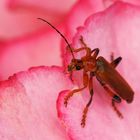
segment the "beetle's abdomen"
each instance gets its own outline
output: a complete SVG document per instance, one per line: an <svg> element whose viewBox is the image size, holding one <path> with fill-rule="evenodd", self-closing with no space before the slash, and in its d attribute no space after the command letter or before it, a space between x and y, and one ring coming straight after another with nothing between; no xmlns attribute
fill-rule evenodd
<svg viewBox="0 0 140 140"><path fill-rule="evenodd" d="M96 75L97 79L106 84L109 85L110 88L117 94L122 98L125 100L129 103L131 103L133 100L134 93L133 91L129 85L123 77L119 74L117 70L111 66L111 64L107 62L104 58L100 56L101 57L98 57L96 62L97 68L95 75Z"/></svg>

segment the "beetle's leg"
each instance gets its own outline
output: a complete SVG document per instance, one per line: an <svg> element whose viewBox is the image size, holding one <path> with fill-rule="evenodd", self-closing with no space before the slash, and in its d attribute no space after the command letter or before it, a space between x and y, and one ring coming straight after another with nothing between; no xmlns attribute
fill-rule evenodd
<svg viewBox="0 0 140 140"><path fill-rule="evenodd" d="M94 53L92 57L96 58L98 56L99 52L99 48L96 48L92 50L91 53L91 55L94 51Z"/></svg>
<svg viewBox="0 0 140 140"><path fill-rule="evenodd" d="M83 85L85 85L81 88L77 89L75 89L69 92L67 96L64 98L64 104L67 108L68 100L74 95L72 94L77 93L81 91L87 87L88 85L88 78L89 80L88 75L86 72L83 72Z"/></svg>
<svg viewBox="0 0 140 140"><path fill-rule="evenodd" d="M92 101L93 95L94 93L93 88L93 84L92 79L94 75L91 71L90 75L89 84L89 86L90 98L87 104L86 103L86 107L84 108L81 122L81 126L84 127L85 125L87 115L88 109Z"/></svg>
<svg viewBox="0 0 140 140"><path fill-rule="evenodd" d="M110 59L111 62L114 61L114 54L115 53L111 52Z"/></svg>
<svg viewBox="0 0 140 140"><path fill-rule="evenodd" d="M96 48L92 50L89 48L87 46L83 39L83 37L81 35L80 41L82 45L86 48L87 48L87 52L86 57L91 56L92 53L95 52L92 57L96 58L99 53L99 48Z"/></svg>
<svg viewBox="0 0 140 140"><path fill-rule="evenodd" d="M79 40L80 40L81 45L85 47L82 47L86 49L86 56L84 57L88 57L91 56L91 50L88 46L87 48L87 44L84 42L83 37L82 35Z"/></svg>
<svg viewBox="0 0 140 140"><path fill-rule="evenodd" d="M117 65L118 65L122 59L122 57L119 57L117 58L110 63L115 69Z"/></svg>
<svg viewBox="0 0 140 140"><path fill-rule="evenodd" d="M83 40L83 39L82 35L79 40L81 44L83 47L75 49L73 48L71 48L73 52L77 53L78 52L85 50L88 55L91 54L91 49L87 47L87 46Z"/></svg>
<svg viewBox="0 0 140 140"><path fill-rule="evenodd" d="M77 53L78 52L85 50L87 52L89 48L85 46L84 47L78 48L77 49L71 48L73 52ZM68 47L69 51L71 50L69 49Z"/></svg>
<svg viewBox="0 0 140 140"><path fill-rule="evenodd" d="M69 77L72 82L73 82L72 75L73 77L73 71L70 71L69 74L70 74Z"/></svg>
<svg viewBox="0 0 140 140"><path fill-rule="evenodd" d="M86 43L84 41L83 36L80 36L80 40L79 38L81 44L85 47L88 48Z"/></svg>
<svg viewBox="0 0 140 140"><path fill-rule="evenodd" d="M112 106L114 110L120 118L124 118L123 117L121 113L117 108L115 105L115 101L117 103L121 103L121 100L119 96L118 96L114 93L104 84L102 84L103 87L106 91L112 98Z"/></svg>
<svg viewBox="0 0 140 140"><path fill-rule="evenodd" d="M94 57L96 58L99 52L99 48L96 48L92 50L89 48L87 46L83 39L83 37L81 35L80 41L82 45L86 48L87 48L87 52L86 56L91 56L92 53L95 52L93 56Z"/></svg>
<svg viewBox="0 0 140 140"><path fill-rule="evenodd" d="M82 48L73 49L73 52L77 53L78 52L82 51L83 50L87 51L88 48L86 47L80 47Z"/></svg>
<svg viewBox="0 0 140 140"><path fill-rule="evenodd" d="M112 93L114 92L110 90L108 86L104 83L97 77L96 76L97 79L103 87L105 90L109 95L110 96L112 97L112 106L114 110L120 118L123 118L123 116L120 111L119 111L115 105L115 101L116 103L120 103L121 102L121 98L114 93Z"/></svg>
<svg viewBox="0 0 140 140"><path fill-rule="evenodd" d="M120 103L121 103L121 98L118 96L114 94L113 98L112 99L112 106L114 110L120 118L124 118L123 117L120 111L116 108L115 103L115 102Z"/></svg>
<svg viewBox="0 0 140 140"><path fill-rule="evenodd" d="M119 58L114 59L114 54L115 53L111 52L111 56L110 57L111 63L110 64L115 68L116 68L118 64L119 64L122 59L122 57L117 57Z"/></svg>
<svg viewBox="0 0 140 140"><path fill-rule="evenodd" d="M76 53L84 50L86 51L86 56L90 56L91 54L91 49L85 46L77 49L72 49L72 51ZM82 44L83 42L80 43L83 45L85 44Z"/></svg>

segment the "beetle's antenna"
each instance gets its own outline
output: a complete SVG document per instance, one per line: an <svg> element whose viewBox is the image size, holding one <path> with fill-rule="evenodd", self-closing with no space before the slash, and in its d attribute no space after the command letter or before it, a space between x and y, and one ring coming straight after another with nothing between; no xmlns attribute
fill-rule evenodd
<svg viewBox="0 0 140 140"><path fill-rule="evenodd" d="M45 22L50 26L63 38L67 44L70 50L73 57L74 58L75 58L71 47L68 41L64 35L55 27L50 23L44 19L40 18L36 18Z"/></svg>

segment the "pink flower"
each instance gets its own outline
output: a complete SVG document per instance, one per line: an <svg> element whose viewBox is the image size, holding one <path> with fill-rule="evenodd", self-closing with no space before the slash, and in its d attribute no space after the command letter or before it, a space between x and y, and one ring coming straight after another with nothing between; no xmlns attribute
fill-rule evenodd
<svg viewBox="0 0 140 140"><path fill-rule="evenodd" d="M96 139L109 140L130 140L139 140L139 136L140 112L138 108L139 104L139 91L140 91L138 79L140 79L139 74L140 66L138 65L139 59L139 38L140 34L139 30L140 26L140 7L121 2L115 2L110 0L98 1L94 2L90 0L86 1L82 0L76 3L70 12L68 17L63 16L68 12L69 6L62 9L64 3L61 0L56 3L51 5L47 5L47 0L41 3L36 0L36 4L32 1L12 0L14 1L10 1L9 7L11 11L15 12L19 10L21 13L22 8L30 11L38 11L37 14L38 18L44 14L38 15L39 11L44 13L44 9L59 15L57 20L55 20L52 16L50 21L54 21L54 25L57 25L58 20L60 24L61 22L60 29L65 30L69 40L72 40L72 47L77 48L81 47L79 39L82 34L85 43L92 49L97 48L101 49L99 55L104 57L109 61L110 55L113 51L115 58L122 55L123 59L117 69L128 82L135 92L134 101L130 105L123 101L115 106L122 112L124 119L120 119L113 110L111 106L111 100L96 79L93 80L94 92L93 102L89 109L87 116L85 129L80 126L82 112L89 98L89 91L85 90L81 93L74 95L69 101L67 108L64 105L64 98L67 94L67 90L71 90L75 87L82 86L82 72L75 72L73 76L75 84L71 82L69 78L64 72L71 59L70 55L66 49L66 45L62 44L61 52L58 50L60 49L61 37L48 27L41 27L47 25L36 19L36 13L34 12L36 26L32 27L32 25L27 19L26 24L22 24L22 27L29 27L21 30L17 21L16 29L17 30L12 29L12 34L10 31L10 35L5 34L6 39L1 41L1 52L0 61L1 67L0 71L2 80L16 72L23 70L25 72L20 72L12 76L7 80L0 82L0 91L1 95L0 102L1 107L0 116L0 138L3 140L23 140L27 139L38 140L65 140L69 139L76 140L92 140ZM28 67L38 66L39 67L31 68L27 71L25 71ZM76 57L80 57L84 54L79 55L75 54ZM39 66L40 65L51 65L49 66ZM60 2L60 7L56 5ZM78 31L74 30L78 26ZM15 25L14 21L10 24ZM65 21L61 21L65 17ZM9 32L8 28L6 33ZM60 56L62 53L62 59Z"/></svg>

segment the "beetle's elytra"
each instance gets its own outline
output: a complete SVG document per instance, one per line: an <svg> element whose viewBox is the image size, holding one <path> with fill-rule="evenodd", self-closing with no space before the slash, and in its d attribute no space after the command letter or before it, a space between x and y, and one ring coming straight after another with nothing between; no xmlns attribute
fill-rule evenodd
<svg viewBox="0 0 140 140"><path fill-rule="evenodd" d="M64 99L64 103L66 107L68 103L68 101L73 95L74 94L86 88L89 88L90 96L90 98L83 111L83 113L81 121L81 126L84 127L86 122L86 118L88 110L89 107L92 102L93 95L94 93L92 81L93 77L95 76L96 78L103 87L108 94L108 95L112 97L112 106L119 117L123 117L121 113L117 108L115 105L115 103L121 103L121 101L122 99L126 101L127 103L131 103L133 101L134 93L132 89L128 83L126 81L119 73L115 68L119 64L122 59L121 57L114 59L112 55L112 59L110 63L103 57L101 56L98 57L99 51L98 47L92 50L88 47L84 41L83 37L81 36L79 40L81 44L81 48L76 49L72 49L69 43L63 34L51 24L47 21L43 19L39 18L41 20L42 20L47 23L53 28L60 34L67 44L71 52L73 58L72 58L71 62L68 66L68 70L71 74L74 70L75 71L83 70L83 87L70 91ZM86 55L81 57L80 59L76 59L74 55L74 53L77 53L81 51L86 51Z"/></svg>

